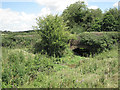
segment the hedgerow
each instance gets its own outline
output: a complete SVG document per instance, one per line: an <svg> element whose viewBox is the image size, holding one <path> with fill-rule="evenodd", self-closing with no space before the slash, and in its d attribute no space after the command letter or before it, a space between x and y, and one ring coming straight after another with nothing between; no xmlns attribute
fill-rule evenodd
<svg viewBox="0 0 120 90"><path fill-rule="evenodd" d="M79 39L78 37L80 44L82 44L89 47L89 50L93 52L102 52L104 50L108 50L106 49L110 50L115 43L117 43L120 37L119 38L119 33L114 32L116 33L107 33L103 32L105 33L83 33L79 34Z"/></svg>

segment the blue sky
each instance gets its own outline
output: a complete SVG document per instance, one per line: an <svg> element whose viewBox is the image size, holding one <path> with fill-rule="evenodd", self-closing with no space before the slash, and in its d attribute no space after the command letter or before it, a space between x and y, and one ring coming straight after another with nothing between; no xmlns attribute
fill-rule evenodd
<svg viewBox="0 0 120 90"><path fill-rule="evenodd" d="M98 8L100 8L103 12L108 9L111 8L113 8L113 5L118 1L114 2L88 2L88 5L94 6L98 6Z"/></svg>
<svg viewBox="0 0 120 90"><path fill-rule="evenodd" d="M44 6L37 4L39 3L33 2L2 2L2 8L4 9L9 8L14 11L23 12L21 11L28 13L28 14L33 13L39 13L40 12L43 7L44 9ZM113 4L115 4L118 0L113 1L115 2L88 2L88 7L91 6L96 6L102 10L103 11L110 8L113 8Z"/></svg>
<svg viewBox="0 0 120 90"><path fill-rule="evenodd" d="M34 29L31 27L36 25L36 23L35 19L40 16L45 16L51 14L61 14L64 9L71 4L79 0L21 0L23 1L19 0L2 0L2 2L0 2L1 7L0 8L0 30L18 31L22 31ZM99 8L104 12L104 11L110 9L108 8L113 8L115 5L117 8L117 2L120 0L83 0L88 7L89 8L90 8L94 9Z"/></svg>
<svg viewBox="0 0 120 90"><path fill-rule="evenodd" d="M2 8L5 9L9 8L14 11L23 12L25 12L29 14L32 13L38 13L42 10L40 9L44 7L34 2L2 2Z"/></svg>

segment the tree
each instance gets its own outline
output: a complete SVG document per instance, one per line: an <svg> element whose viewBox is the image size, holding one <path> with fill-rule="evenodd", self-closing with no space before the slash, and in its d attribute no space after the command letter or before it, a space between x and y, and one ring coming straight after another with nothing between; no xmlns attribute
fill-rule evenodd
<svg viewBox="0 0 120 90"><path fill-rule="evenodd" d="M102 20L101 20L98 18L96 18L92 25L91 29L92 28L91 32L92 31L96 31L100 32L101 30L101 28Z"/></svg>
<svg viewBox="0 0 120 90"><path fill-rule="evenodd" d="M64 23L62 17L57 16L59 15L52 16L54 15L48 15L48 16L43 18L39 17L37 20L37 25L39 26L36 26L36 29L41 37L40 48L41 48L43 52L41 53L46 53L50 56L54 56L54 54L57 58L57 56L61 56L67 45L67 42L69 38L69 32L65 30L67 29L66 24L65 21Z"/></svg>
<svg viewBox="0 0 120 90"><path fill-rule="evenodd" d="M117 31L118 25L118 21L115 20L114 16L110 13L106 13L103 18L102 27L102 31Z"/></svg>
<svg viewBox="0 0 120 90"><path fill-rule="evenodd" d="M110 8L109 11L108 11L105 13L112 14L115 20L117 25L116 26L116 31L120 31L120 10L119 10L116 8Z"/></svg>
<svg viewBox="0 0 120 90"><path fill-rule="evenodd" d="M116 21L117 20L118 20L119 17L118 17L120 13L117 8L110 8L106 13L112 14Z"/></svg>
<svg viewBox="0 0 120 90"><path fill-rule="evenodd" d="M97 8L99 9L88 9L88 12L84 18L84 25L85 31L93 31L93 27L94 29L94 31L98 31L99 26L100 28L100 21L102 20L100 20L102 17L102 13L101 9ZM96 28L97 30L95 30ZM97 26L97 24L98 24L98 25Z"/></svg>
<svg viewBox="0 0 120 90"><path fill-rule="evenodd" d="M70 5L71 6L67 7L68 8L63 11L62 16L65 22L66 20L67 22L67 26L68 24L69 28L73 28L75 24L76 25L80 25L79 26L84 22L84 19L83 19L87 12L87 8L84 2L81 2L79 1L75 3Z"/></svg>
<svg viewBox="0 0 120 90"><path fill-rule="evenodd" d="M96 18L97 18L101 19L102 17L102 11L99 9L93 10L95 9L88 9L84 2L81 2L79 1L75 3L70 5L71 6L67 7L68 8L64 10L62 15L65 22L66 21L67 21L67 25L68 25L70 30L75 33L79 33L85 31L91 31L92 29L92 25Z"/></svg>

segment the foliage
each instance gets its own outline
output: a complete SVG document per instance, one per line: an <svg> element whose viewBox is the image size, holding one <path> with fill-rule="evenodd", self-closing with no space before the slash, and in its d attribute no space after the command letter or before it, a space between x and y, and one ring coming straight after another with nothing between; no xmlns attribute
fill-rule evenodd
<svg viewBox="0 0 120 90"><path fill-rule="evenodd" d="M23 85L30 80L30 75L29 77L30 69L30 63L33 61L30 58L28 59L32 61L29 61L25 59L25 56L22 51L15 51L7 52L11 49L8 50L4 49L3 54L6 54L6 59L4 56L4 61L1 63L3 63L2 66L3 64L2 69L2 81L3 85L2 83L2 88L14 88L19 86L17 85Z"/></svg>
<svg viewBox="0 0 120 90"><path fill-rule="evenodd" d="M46 55L43 55L39 53L35 54L29 52L24 48L17 49L13 48L9 49L7 47L3 47L2 54L2 88L117 88L118 86L118 60L118 50L117 46L112 49L106 52L105 51L99 54L92 58L90 56L89 58L77 56L72 53L72 49L71 51L70 48L65 49L65 53L62 58L58 57L57 58L53 57L50 57ZM81 33L81 37L84 37L86 40L86 44L90 45L90 42L96 43L94 44L100 45L97 43L101 40L103 35L103 40L107 43L109 43L108 39L112 38L112 39L115 43L118 39L117 33L93 32L95 33ZM89 39L91 36L91 41ZM87 38L88 40L89 42L87 42ZM27 37L29 37L28 34ZM97 39L95 39L93 38L97 38ZM113 44L110 45L113 46ZM97 40L98 38L98 42L97 41ZM95 77L97 78L92 78Z"/></svg>
<svg viewBox="0 0 120 90"><path fill-rule="evenodd" d="M108 14L108 13L104 15L102 25L102 31L117 31L118 24L118 20L117 22L112 14Z"/></svg>
<svg viewBox="0 0 120 90"><path fill-rule="evenodd" d="M113 44L117 43L120 37L119 37L118 33L101 33L103 32L99 33L95 32L97 33L83 33L79 34L79 40L80 44L82 44L89 47L88 48L88 49L93 52L102 52L103 50L110 49L112 48Z"/></svg>
<svg viewBox="0 0 120 90"><path fill-rule="evenodd" d="M68 25L71 32L72 33L76 33L78 34L85 31L89 32L92 31L119 31L119 25L120 27L119 22L120 22L119 18L119 14L120 10L119 10L116 8L111 9L111 8L107 11L105 13L101 13L103 12L98 8L99 9L88 9L86 5L85 6L84 2L81 2L79 1L75 3L70 5L71 6L66 7L68 8L64 10L62 14L62 16L65 22L67 22L67 27Z"/></svg>
<svg viewBox="0 0 120 90"><path fill-rule="evenodd" d="M66 7L68 8L64 10L62 16L65 22L66 20L67 24L71 30L69 30L73 33L80 33L82 30L82 32L85 31L92 31L92 27L93 23L96 19L97 18L101 19L102 17L102 11L99 9L93 10L95 9L88 9L84 2L81 2L79 1L75 3L70 5L71 6Z"/></svg>
<svg viewBox="0 0 120 90"><path fill-rule="evenodd" d="M91 27L92 30L90 31L95 31L100 32L101 30L102 21L98 18L96 18L95 21L94 21L92 26Z"/></svg>
<svg viewBox="0 0 120 90"><path fill-rule="evenodd" d="M107 11L106 11L103 17L103 20L102 31L120 31L119 27L120 25L119 26L120 21L119 17L120 13L119 15L120 11L120 10L119 10L116 8L111 8Z"/></svg>
<svg viewBox="0 0 120 90"><path fill-rule="evenodd" d="M69 59L67 56L66 59L68 59L68 62L66 63L70 63L73 58L76 62L78 59L79 63L74 63L75 67L72 67L73 64L72 63L68 65L69 64L60 65L59 63L54 69L58 71L54 72L51 72L51 74L47 75L45 73L39 72L38 75L34 81L27 85L27 87L42 88L113 88L118 87L118 60L117 60L118 58L117 47L109 51L105 52L102 53L93 58L83 58L74 56L74 57L72 56L70 60ZM60 68L62 69L57 69ZM24 85L23 87L25 87Z"/></svg>
<svg viewBox="0 0 120 90"><path fill-rule="evenodd" d="M33 66L32 70L35 71L42 72L46 71L50 71L53 67L53 60L44 55L37 54L39 55L36 55L34 59Z"/></svg>
<svg viewBox="0 0 120 90"><path fill-rule="evenodd" d="M102 16L102 12L101 9L97 8L99 9L88 9L88 13L87 11L86 16L84 16L84 24L82 26L84 27L84 31L88 31L87 32L93 31L93 27L96 32L98 30L95 30L100 28L100 30L102 29L99 27L101 27L100 23L101 23ZM97 21L98 19L99 21L100 22ZM95 25L94 26L94 24L95 24ZM97 25L96 26L96 24L97 24Z"/></svg>
<svg viewBox="0 0 120 90"><path fill-rule="evenodd" d="M84 22L84 16L85 16L87 12L87 8L84 2L81 2L79 1L75 3L70 5L71 6L67 7L68 8L64 10L62 16L64 20L65 21L66 21L68 26L71 28L73 28L73 26L77 25L75 24L80 25L82 25L80 24Z"/></svg>
<svg viewBox="0 0 120 90"><path fill-rule="evenodd" d="M48 15L47 17L41 18L39 17L37 20L38 27L37 25L36 29L39 30L38 32L41 37L41 43L40 41L41 45L41 46L40 50L42 47L43 53L46 53L50 56L57 56L55 57L60 56L65 52L63 52L67 45L68 39L69 39L69 35L70 35L68 31L65 30L67 30L66 25L63 21L62 17L57 16L59 15L51 16L53 15Z"/></svg>
<svg viewBox="0 0 120 90"><path fill-rule="evenodd" d="M37 39L38 41L38 36L34 33L36 32L31 33L27 33L23 32L25 33L19 32L20 33L16 32L12 33L14 32L9 33L11 34L7 33L1 33L3 34L2 37L2 46L5 47L14 48L18 48L23 47L21 48L26 47L32 47L32 46L36 41Z"/></svg>
<svg viewBox="0 0 120 90"><path fill-rule="evenodd" d="M33 31L19 32L2 32L2 88L118 88L118 43L120 39L120 33L114 32L99 32L102 31L119 31L119 11L116 9L111 9L107 11L103 14L100 9L92 10L94 9L88 9L83 2L79 1L67 7L63 12L62 17L57 15L53 16L51 15L42 18L38 18L37 21L38 26L36 27L38 35ZM67 47L70 39L74 39L79 34L78 41L85 46L88 46L89 51L96 52L90 54L90 57L83 57L75 55L69 47ZM70 34L69 31L70 31L76 34ZM69 27L68 29L66 26L66 22ZM91 31L100 31L98 32L89 32ZM95 54L95 56L91 57L92 54ZM29 52L30 50L35 52ZM40 51L42 53L36 53Z"/></svg>
<svg viewBox="0 0 120 90"><path fill-rule="evenodd" d="M117 20L119 19L119 16L120 10L119 10L116 8L110 8L109 10L104 13L107 14L112 14L116 21Z"/></svg>

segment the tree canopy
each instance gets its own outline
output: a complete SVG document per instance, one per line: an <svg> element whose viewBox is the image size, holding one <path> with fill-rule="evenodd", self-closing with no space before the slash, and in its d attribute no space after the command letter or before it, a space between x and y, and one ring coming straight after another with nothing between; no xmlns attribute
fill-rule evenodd
<svg viewBox="0 0 120 90"><path fill-rule="evenodd" d="M73 33L78 33L86 31L88 32L93 31L119 31L119 27L120 19L119 20L120 13L119 15L120 10L116 9L118 8L112 8L111 10L111 8L104 13L102 13L101 9L97 8L99 9L90 9L86 6L84 2L78 1L79 2L74 2L76 3L72 4L65 9L62 14L62 16L65 22L67 22L67 26L68 26L70 31Z"/></svg>

